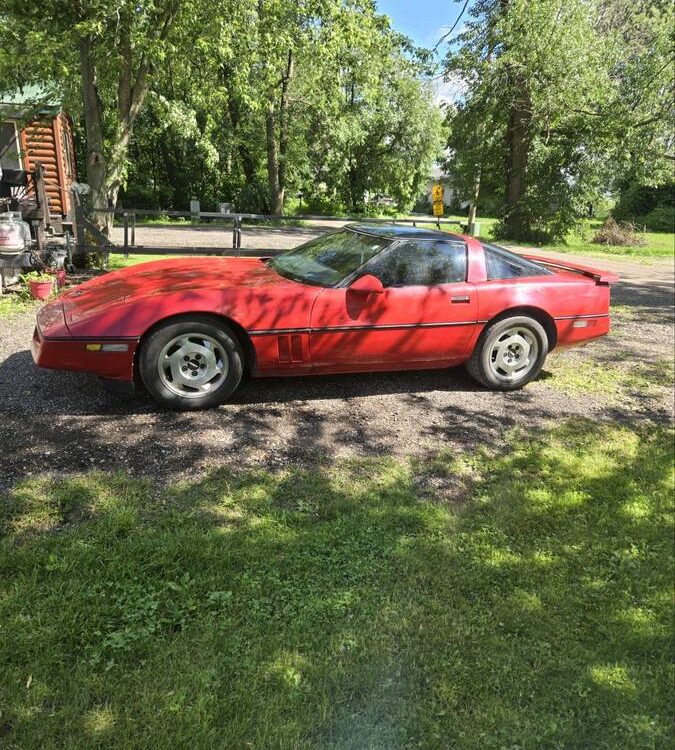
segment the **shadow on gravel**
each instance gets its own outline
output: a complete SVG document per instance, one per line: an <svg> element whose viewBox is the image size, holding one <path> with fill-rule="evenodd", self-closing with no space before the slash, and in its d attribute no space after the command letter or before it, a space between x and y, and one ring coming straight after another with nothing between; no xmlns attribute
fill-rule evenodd
<svg viewBox="0 0 675 750"><path fill-rule="evenodd" d="M444 448L453 449L502 439L504 429L520 421L531 423L552 416L556 410L534 394L493 394L478 387L461 369L356 375L249 380L232 402L220 408L199 412L179 413L160 410L145 395L135 398L106 394L93 377L72 373L38 370L25 351L10 356L0 367L0 429L3 448L0 488L11 486L18 476L48 471L67 474L91 469L126 470L167 484L182 476L190 476L212 464L249 465L324 464L341 455L368 456L403 453L425 453L426 441L440 439Z"/></svg>
<svg viewBox="0 0 675 750"><path fill-rule="evenodd" d="M74 372L42 370L34 366L30 353L26 350L13 354L0 364L0 413L26 413L31 415L48 414L65 416L84 415L172 413L157 406L142 390L135 396L107 393L95 376ZM246 380L228 403L219 409L223 413L236 406L344 399L370 396L421 393L439 390L469 392L483 391L461 367L451 369L333 375L313 375L283 378L252 378Z"/></svg>
<svg viewBox="0 0 675 750"><path fill-rule="evenodd" d="M652 281L648 284L627 282L620 282L612 288L611 297L612 303L630 306L654 308L659 308L662 313L672 313L672 308L675 301L675 294L672 284Z"/></svg>

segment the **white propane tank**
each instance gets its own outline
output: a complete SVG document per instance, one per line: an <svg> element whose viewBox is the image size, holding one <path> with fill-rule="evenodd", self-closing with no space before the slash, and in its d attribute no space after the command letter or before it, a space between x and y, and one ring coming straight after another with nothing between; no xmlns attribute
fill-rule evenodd
<svg viewBox="0 0 675 750"><path fill-rule="evenodd" d="M27 224L21 221L17 221L11 213L9 214L0 214L0 256L13 256L21 254L27 249L25 230L28 227L28 237L30 237L30 231Z"/></svg>

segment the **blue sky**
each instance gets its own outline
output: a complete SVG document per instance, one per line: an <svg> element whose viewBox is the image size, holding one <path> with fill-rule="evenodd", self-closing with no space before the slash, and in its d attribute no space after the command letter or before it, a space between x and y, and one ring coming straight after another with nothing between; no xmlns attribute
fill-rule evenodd
<svg viewBox="0 0 675 750"><path fill-rule="evenodd" d="M451 0L377 0L378 9L392 18L394 28L410 37L420 46L433 48L439 40L453 25L462 11L465 1L455 2ZM456 80L444 80L439 76L433 81L434 97L437 102L453 102L462 94L463 86ZM452 37L461 29L471 4L470 2L464 16L453 32ZM439 49L438 60L442 59L448 45L442 45Z"/></svg>
<svg viewBox="0 0 675 750"><path fill-rule="evenodd" d="M378 9L391 17L395 28L409 36L420 46L433 47L442 35L445 29L447 31L454 22L462 9L464 2L455 2L451 0L377 0Z"/></svg>

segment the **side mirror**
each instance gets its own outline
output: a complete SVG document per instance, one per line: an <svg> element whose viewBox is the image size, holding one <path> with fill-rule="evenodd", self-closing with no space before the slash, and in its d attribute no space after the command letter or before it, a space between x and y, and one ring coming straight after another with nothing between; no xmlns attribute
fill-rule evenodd
<svg viewBox="0 0 675 750"><path fill-rule="evenodd" d="M366 274L356 279L349 287L349 290L363 294L381 294L385 291L382 282L375 276L371 274Z"/></svg>

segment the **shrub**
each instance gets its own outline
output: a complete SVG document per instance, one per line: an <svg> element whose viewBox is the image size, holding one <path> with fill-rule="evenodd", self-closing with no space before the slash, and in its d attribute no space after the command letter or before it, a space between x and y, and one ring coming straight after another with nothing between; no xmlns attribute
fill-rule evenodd
<svg viewBox="0 0 675 750"><path fill-rule="evenodd" d="M608 217L594 236L592 242L596 244L622 246L642 246L646 245L646 239L639 234L634 224L627 222L622 222L618 223L614 218Z"/></svg>
<svg viewBox="0 0 675 750"><path fill-rule="evenodd" d="M269 188L264 184L258 181L254 181L244 185L240 191L235 203L235 208L237 212L246 213L255 213L268 215L271 211L271 200Z"/></svg>
<svg viewBox="0 0 675 750"><path fill-rule="evenodd" d="M346 214L346 207L337 199L324 194L307 195L302 201L297 210L298 215L306 214L307 215L324 215L329 216Z"/></svg>
<svg viewBox="0 0 675 750"><path fill-rule="evenodd" d="M675 198L675 184L670 183L655 187L644 186L633 183L624 187L612 212L615 219L622 220L639 221L639 217L645 217L660 206L673 206Z"/></svg>
<svg viewBox="0 0 675 750"><path fill-rule="evenodd" d="M675 207L671 205L662 205L655 208L646 215L642 221L648 230L656 232L675 232Z"/></svg>

